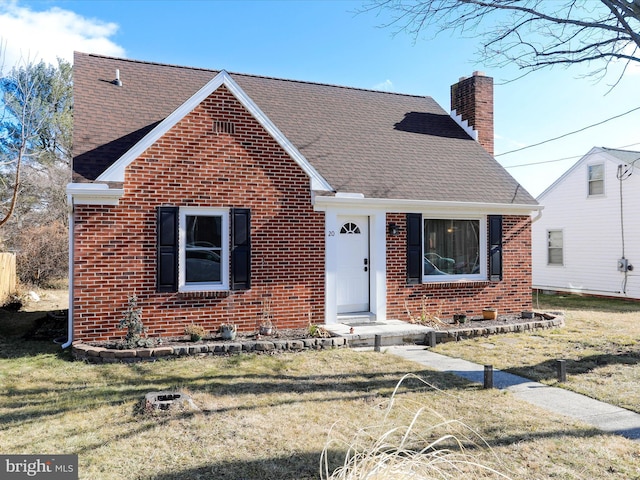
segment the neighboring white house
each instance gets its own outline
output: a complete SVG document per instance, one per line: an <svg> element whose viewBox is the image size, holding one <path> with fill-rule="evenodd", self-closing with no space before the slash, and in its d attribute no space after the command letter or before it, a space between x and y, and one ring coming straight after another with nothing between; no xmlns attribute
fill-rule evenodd
<svg viewBox="0 0 640 480"><path fill-rule="evenodd" d="M537 198L538 202L545 207L541 216L534 220L532 227L532 281L534 289L559 291L640 299L640 152L594 147Z"/></svg>

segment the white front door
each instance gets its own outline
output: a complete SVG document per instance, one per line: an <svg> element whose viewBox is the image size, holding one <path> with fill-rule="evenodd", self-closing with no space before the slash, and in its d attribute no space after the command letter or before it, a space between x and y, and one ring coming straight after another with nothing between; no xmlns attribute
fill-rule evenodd
<svg viewBox="0 0 640 480"><path fill-rule="evenodd" d="M369 301L370 288L369 281L370 276L369 245L369 220L367 216L338 217L338 243L337 290L337 313L368 312L370 308Z"/></svg>

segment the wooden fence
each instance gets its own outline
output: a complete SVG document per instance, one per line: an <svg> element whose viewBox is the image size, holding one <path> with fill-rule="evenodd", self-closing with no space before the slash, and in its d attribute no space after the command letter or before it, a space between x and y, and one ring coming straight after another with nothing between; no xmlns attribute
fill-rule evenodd
<svg viewBox="0 0 640 480"><path fill-rule="evenodd" d="M14 253L0 253L0 305L4 305L12 294L16 293L16 258Z"/></svg>

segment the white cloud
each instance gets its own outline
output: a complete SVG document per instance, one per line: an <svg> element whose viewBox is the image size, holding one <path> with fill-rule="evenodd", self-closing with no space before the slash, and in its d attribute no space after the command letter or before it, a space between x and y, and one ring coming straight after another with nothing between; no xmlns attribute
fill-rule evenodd
<svg viewBox="0 0 640 480"><path fill-rule="evenodd" d="M394 87L393 88L393 84L391 80L387 79L387 80L377 84L373 87L374 90L387 91L392 91Z"/></svg>
<svg viewBox="0 0 640 480"><path fill-rule="evenodd" d="M29 8L20 6L17 0L0 0L0 40L5 70L25 62L38 62L42 60L48 63L56 64L58 56L72 63L73 50L117 56L125 56L125 49L109 39L118 31L118 24L83 17L71 11L55 7L41 11L36 11Z"/></svg>

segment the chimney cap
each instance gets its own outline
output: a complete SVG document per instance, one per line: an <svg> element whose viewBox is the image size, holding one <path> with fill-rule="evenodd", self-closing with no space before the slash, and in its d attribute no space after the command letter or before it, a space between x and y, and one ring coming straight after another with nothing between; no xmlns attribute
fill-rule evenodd
<svg viewBox="0 0 640 480"><path fill-rule="evenodd" d="M473 74L473 76L482 76L482 77L486 76L484 72L480 71L474 71Z"/></svg>

